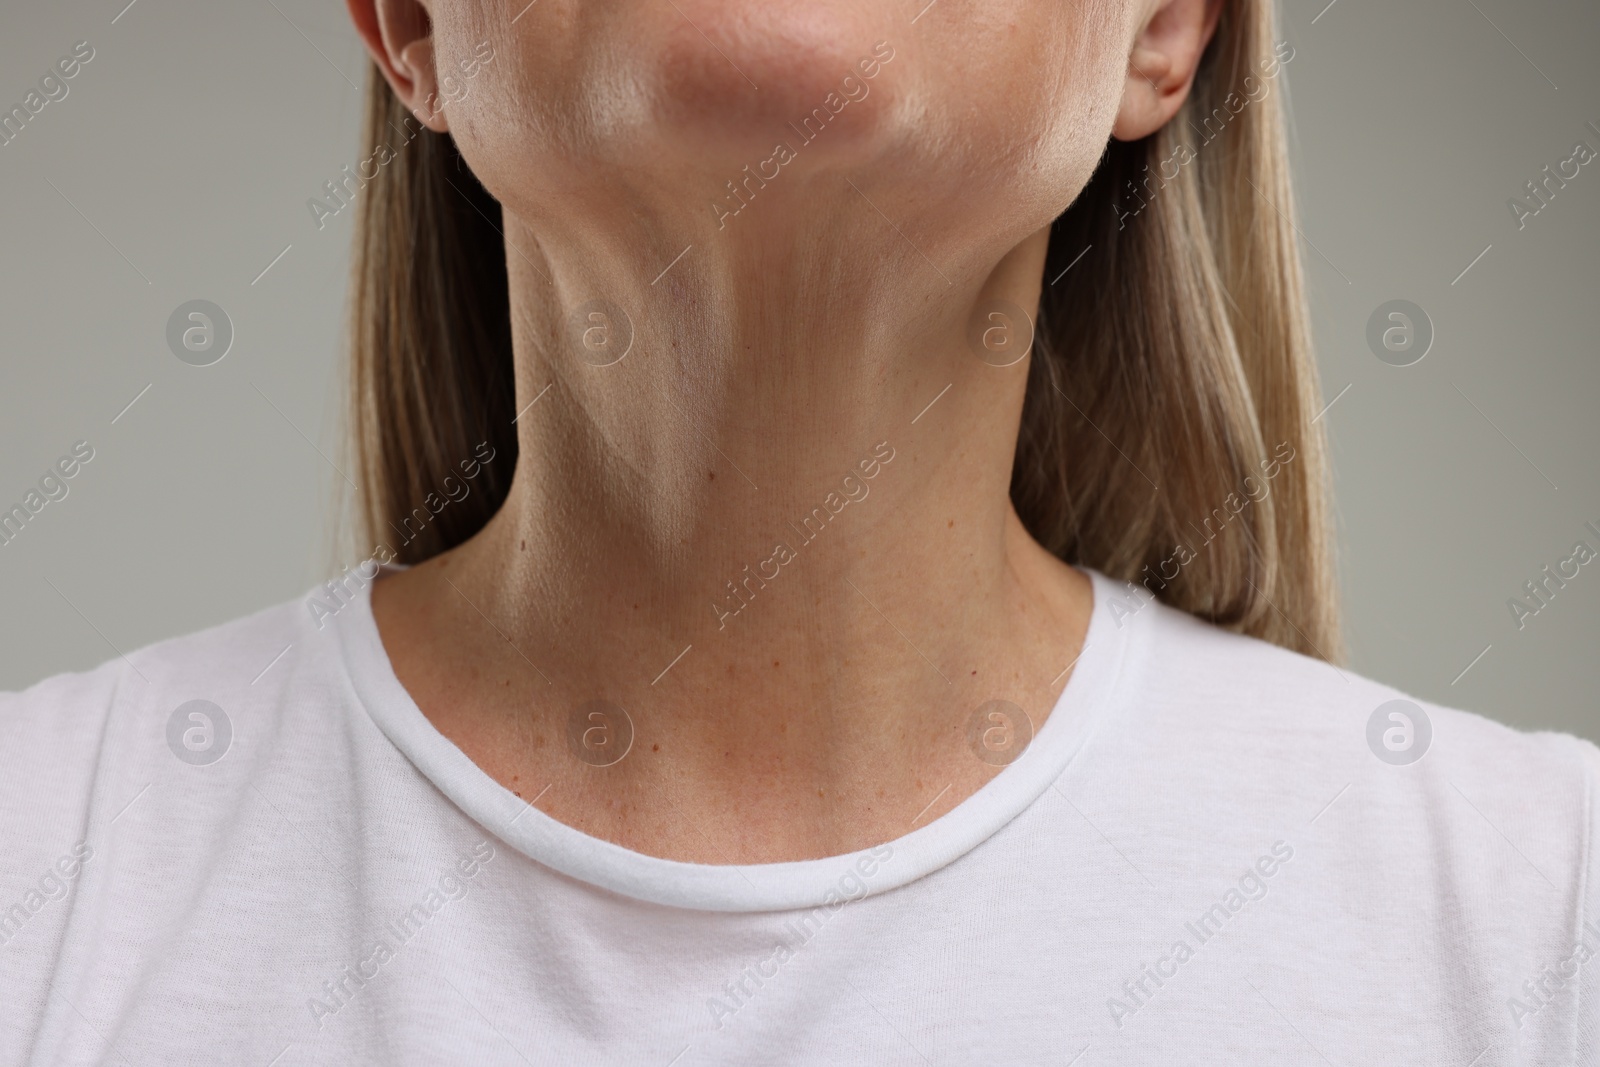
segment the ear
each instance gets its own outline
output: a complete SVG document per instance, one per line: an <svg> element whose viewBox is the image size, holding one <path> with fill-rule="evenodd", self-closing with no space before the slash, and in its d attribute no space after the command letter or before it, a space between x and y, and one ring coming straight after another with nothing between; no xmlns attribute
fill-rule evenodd
<svg viewBox="0 0 1600 1067"><path fill-rule="evenodd" d="M347 6L358 33L392 89L417 119L434 132L446 132L449 127L437 97L437 81L431 33L431 17L424 0L347 0Z"/></svg>
<svg viewBox="0 0 1600 1067"><path fill-rule="evenodd" d="M1124 93L1112 133L1118 140L1135 141L1154 133L1172 118L1188 96L1199 62L1214 33L1221 13L1222 0L1154 0L1154 11L1150 13L1132 45Z"/></svg>

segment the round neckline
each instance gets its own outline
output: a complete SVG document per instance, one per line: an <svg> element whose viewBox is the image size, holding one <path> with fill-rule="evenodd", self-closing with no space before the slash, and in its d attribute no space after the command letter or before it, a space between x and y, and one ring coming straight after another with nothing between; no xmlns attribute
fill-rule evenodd
<svg viewBox="0 0 1600 1067"><path fill-rule="evenodd" d="M895 839L859 851L810 860L734 865L688 863L647 855L587 834L547 815L491 778L427 719L394 672L371 609L371 581L348 610L333 618L345 667L356 696L376 726L431 783L468 816L531 859L568 877L637 900L682 909L719 912L766 912L811 909L899 888L949 865L995 835L1056 782L1113 705L1137 627L1122 626L1110 607L1118 585L1095 570L1078 568L1092 579L1093 601L1085 639L1066 685L1025 751L951 811Z"/></svg>

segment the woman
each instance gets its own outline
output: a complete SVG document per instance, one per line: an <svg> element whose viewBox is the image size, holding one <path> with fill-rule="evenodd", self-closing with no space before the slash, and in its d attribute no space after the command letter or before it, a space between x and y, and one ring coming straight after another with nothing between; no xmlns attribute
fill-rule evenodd
<svg viewBox="0 0 1600 1067"><path fill-rule="evenodd" d="M375 66L362 160L338 196L361 209L353 320L355 431L370 556L304 600L5 697L1 822L7 847L0 1058L9 1063L1139 1063L1593 1063L1596 1025L1592 746L1417 703L1342 670L1323 494L1324 474L1282 128L1284 44L1264 0L944 0L937 2L349 0Z"/></svg>

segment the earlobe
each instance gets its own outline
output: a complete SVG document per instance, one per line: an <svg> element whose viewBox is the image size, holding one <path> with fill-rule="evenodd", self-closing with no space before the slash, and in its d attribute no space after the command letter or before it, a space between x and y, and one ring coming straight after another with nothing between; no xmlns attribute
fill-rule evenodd
<svg viewBox="0 0 1600 1067"><path fill-rule="evenodd" d="M374 61L397 96L418 120L435 132L446 132L449 126L437 99L437 81L429 11L419 0L345 0L353 22Z"/></svg>
<svg viewBox="0 0 1600 1067"><path fill-rule="evenodd" d="M1187 97L1201 59L1215 31L1221 11L1221 0L1159 0L1133 43L1130 53L1124 92L1111 135L1122 141L1137 141L1157 131L1175 115Z"/></svg>
<svg viewBox="0 0 1600 1067"><path fill-rule="evenodd" d="M412 41L402 49L400 62L410 74L415 98L402 98L416 118L434 132L444 133L449 129L442 105L437 96L437 82L432 39L431 35Z"/></svg>
<svg viewBox="0 0 1600 1067"><path fill-rule="evenodd" d="M1148 48L1136 46L1130 57L1130 71L1142 77L1154 87L1171 78L1174 63L1173 57L1167 53Z"/></svg>

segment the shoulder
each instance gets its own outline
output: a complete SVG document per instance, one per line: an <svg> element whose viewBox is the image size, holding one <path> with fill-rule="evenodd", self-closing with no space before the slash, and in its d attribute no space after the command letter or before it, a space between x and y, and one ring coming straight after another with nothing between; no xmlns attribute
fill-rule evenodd
<svg viewBox="0 0 1600 1067"><path fill-rule="evenodd" d="M92 730L92 722L120 703L153 691L173 693L216 686L231 687L242 674L244 686L257 682L277 650L317 633L317 618L307 610L307 598L299 598L210 628L147 645L125 655L114 655L93 669L54 675L20 691L0 692L0 730L11 732L34 729L65 732ZM263 658L259 657L276 642L280 644Z"/></svg>
<svg viewBox="0 0 1600 1067"><path fill-rule="evenodd" d="M0 693L0 832L9 842L44 838L51 843L89 821L90 810L127 801L112 794L124 780L154 781L180 751L190 760L205 760L204 743L226 744L233 720L242 715L267 715L280 704L295 675L313 668L320 656L295 656L296 649L315 651L320 642L331 654L336 638L321 631L303 599L282 604L231 622L119 655L90 670L52 676L22 691ZM205 719L191 719L184 709L200 713Z"/></svg>
<svg viewBox="0 0 1600 1067"><path fill-rule="evenodd" d="M1571 735L1518 731L1477 714L1403 692L1350 670L1211 626L1174 609L1138 600L1134 590L1121 611L1108 612L1101 632L1122 648L1120 672L1060 787L1104 839L1118 843L1107 865L1134 868L1143 884L1174 900L1174 929L1203 943L1223 925L1260 949L1248 955L1262 989L1322 989L1332 974L1355 1012L1343 1023L1323 1017L1324 1036L1389 1033L1421 1063L1455 1034L1473 1035L1463 1063L1490 1042L1490 1030L1515 1045L1518 1062L1572 1062L1574 1045L1592 1052L1600 1021L1600 953L1600 875L1594 843L1600 749Z"/></svg>
<svg viewBox="0 0 1600 1067"><path fill-rule="evenodd" d="M1109 778L1135 772L1153 792L1145 807L1170 838L1193 840L1195 858L1263 850L1277 840L1295 849L1305 902L1316 901L1311 913L1342 916L1353 942L1379 954L1407 945L1420 957L1447 943L1473 945L1506 968L1509 988L1586 942L1600 952L1600 880L1593 874L1596 785L1600 753L1592 743L1565 734L1519 731L1476 714L1418 698L1344 668L1216 628L1170 608L1153 605L1124 622L1135 631L1119 688L1124 695L1096 739Z"/></svg>
<svg viewBox="0 0 1600 1067"><path fill-rule="evenodd" d="M1373 788L1396 794L1426 794L1449 781L1477 774L1492 775L1498 789L1544 791L1555 789L1580 798L1600 767L1600 748L1568 734L1520 731L1483 716L1413 695L1344 667L1215 627L1177 610L1157 605L1125 625L1143 628L1130 667L1145 715L1162 717L1163 725L1236 765L1253 765L1263 775L1292 777L1311 765L1350 765L1352 770L1386 771L1374 779Z"/></svg>
<svg viewBox="0 0 1600 1067"><path fill-rule="evenodd" d="M358 590L339 600L324 591L228 623L119 655L92 670L53 676L20 692L0 693L0 840L6 847L0 877L0 982L10 999L0 1026L0 1060L15 1061L50 1017L53 989L88 990L104 963L104 945L163 944L174 951L173 931L193 932L195 902L226 887L245 893L264 885L262 872L286 860L268 844L292 830L356 810L361 778L353 752L404 777L399 756L373 742L382 735L364 714L345 669L347 621L360 625L362 609Z"/></svg>

